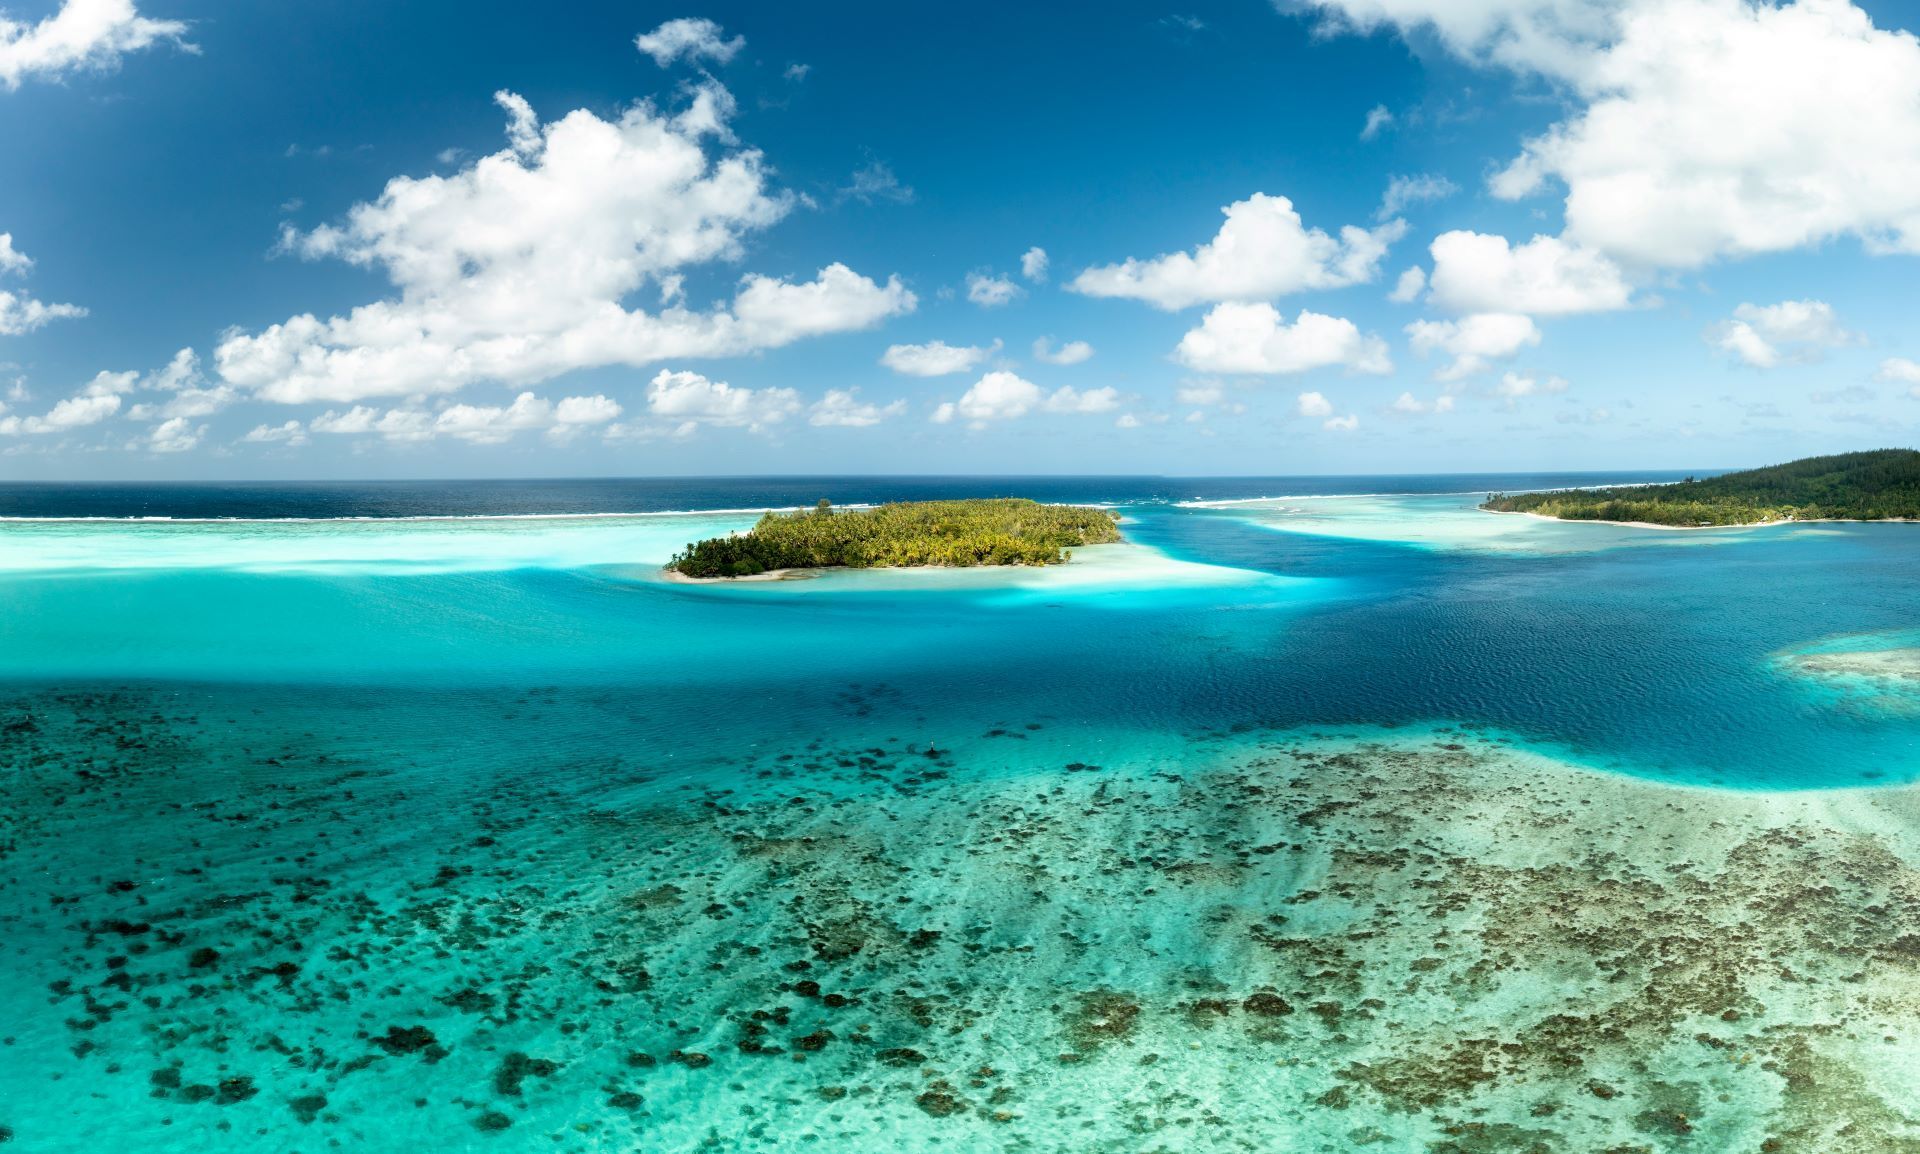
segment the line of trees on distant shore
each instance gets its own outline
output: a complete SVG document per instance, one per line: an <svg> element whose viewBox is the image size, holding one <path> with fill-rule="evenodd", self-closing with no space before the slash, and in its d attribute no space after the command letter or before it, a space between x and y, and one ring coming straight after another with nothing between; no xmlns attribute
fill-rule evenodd
<svg viewBox="0 0 1920 1154"><path fill-rule="evenodd" d="M1787 464L1662 485L1490 495L1481 507L1494 511L1527 512L1564 519L1632 521L1681 526L1733 525L1816 519L1882 520L1920 519L1920 451L1891 449L1801 459Z"/></svg>
<svg viewBox="0 0 1920 1154"><path fill-rule="evenodd" d="M1011 565L1049 565L1066 561L1073 546L1121 541L1116 516L1105 509L1040 504L1031 500L1010 498L892 503L869 509L836 511L823 499L813 511L766 514L749 532L691 543L667 567L691 577L745 577L780 569Z"/></svg>

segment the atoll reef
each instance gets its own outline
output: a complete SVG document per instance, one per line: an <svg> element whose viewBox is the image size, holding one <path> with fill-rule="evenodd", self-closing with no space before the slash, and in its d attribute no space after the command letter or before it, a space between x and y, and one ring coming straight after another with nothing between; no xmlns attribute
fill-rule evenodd
<svg viewBox="0 0 1920 1154"><path fill-rule="evenodd" d="M767 748L721 772L521 763L480 778L412 760L373 764L359 747L265 723L236 699L131 689L17 695L0 703L0 747L11 770L0 832L0 920L8 969L0 1123L22 1150L103 1149L86 1120L110 1115L115 1149L270 1149L897 1150L1920 1151L1920 944L1919 795L1908 789L1763 794L1678 788L1556 764L1496 733L1463 728L1186 734L1181 758L1066 761L1045 773L1012 771L999 751L1042 743L1047 720L1004 719L989 730ZM565 691L537 690L500 699L506 715L535 726ZM895 690L848 687L849 717Z"/></svg>

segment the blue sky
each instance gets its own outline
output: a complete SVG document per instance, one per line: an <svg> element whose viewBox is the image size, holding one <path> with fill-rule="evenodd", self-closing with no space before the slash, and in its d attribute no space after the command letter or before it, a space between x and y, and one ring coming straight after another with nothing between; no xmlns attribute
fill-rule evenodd
<svg viewBox="0 0 1920 1154"><path fill-rule="evenodd" d="M1095 472L1272 473L1729 466L1912 441L1920 363L1911 292L1920 248L1920 50L1895 5L1818 0L1293 0L1173 5L793 5L219 4L192 0L11 0L0 32L0 477L19 479L582 475L780 472Z"/></svg>

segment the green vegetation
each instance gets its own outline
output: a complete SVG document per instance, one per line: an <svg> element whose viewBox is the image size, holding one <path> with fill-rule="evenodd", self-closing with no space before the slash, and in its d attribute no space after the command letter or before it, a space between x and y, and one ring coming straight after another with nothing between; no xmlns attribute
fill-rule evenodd
<svg viewBox="0 0 1920 1154"><path fill-rule="evenodd" d="M1634 521L1677 526L1747 525L1793 520L1838 519L1861 520L1920 519L1920 452L1902 448L1808 458L1780 465L1671 484L1490 495L1481 508L1497 511L1533 513L1570 520Z"/></svg>
<svg viewBox="0 0 1920 1154"><path fill-rule="evenodd" d="M870 509L836 511L823 499L814 511L766 514L748 533L691 543L667 567L690 577L740 577L793 568L1018 565L1045 565L1066 562L1070 546L1121 541L1116 517L1105 509L1046 505L1022 498L891 503Z"/></svg>

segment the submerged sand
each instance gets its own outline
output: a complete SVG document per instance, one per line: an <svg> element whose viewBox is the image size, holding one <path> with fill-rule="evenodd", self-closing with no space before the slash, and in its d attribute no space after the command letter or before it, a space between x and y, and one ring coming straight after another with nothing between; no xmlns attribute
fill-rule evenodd
<svg viewBox="0 0 1920 1154"><path fill-rule="evenodd" d="M0 746L11 766L0 887L0 946L11 974L0 1117L27 1149L70 1149L82 1131L118 1148L724 1150L1335 1151L1913 1151L1920 1135L1920 792L1904 789L1768 794L1676 788L1577 768L1468 729L1186 735L1143 752L1014 770L1002 750L1048 739L1040 722L915 742L882 736L772 750L720 772L662 778L611 764L577 781L531 769L473 786L448 778L422 800L419 777L331 757L311 740L254 747L274 782L204 768L206 733L235 723L132 692L10 700ZM86 835L110 820L121 830L111 844Z"/></svg>

